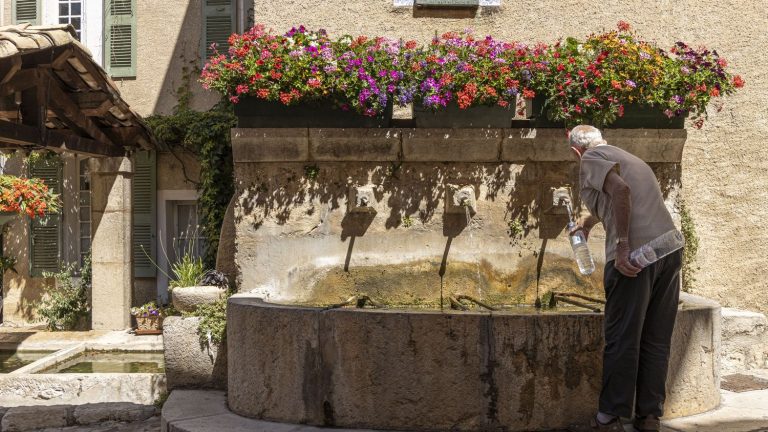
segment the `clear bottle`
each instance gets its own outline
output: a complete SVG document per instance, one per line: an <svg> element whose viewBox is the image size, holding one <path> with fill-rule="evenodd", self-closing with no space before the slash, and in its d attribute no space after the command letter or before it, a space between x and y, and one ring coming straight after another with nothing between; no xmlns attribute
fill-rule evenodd
<svg viewBox="0 0 768 432"><path fill-rule="evenodd" d="M680 249L685 245L684 238L681 232L675 229L669 231L641 246L630 253L630 261L635 267L643 268L663 258L671 253Z"/></svg>
<svg viewBox="0 0 768 432"><path fill-rule="evenodd" d="M587 240L583 231L580 230L568 236L575 256L576 261L580 271L584 275L589 275L593 273L595 269L595 264L587 244ZM567 226L567 232L570 233L577 226L575 222L569 222Z"/></svg>

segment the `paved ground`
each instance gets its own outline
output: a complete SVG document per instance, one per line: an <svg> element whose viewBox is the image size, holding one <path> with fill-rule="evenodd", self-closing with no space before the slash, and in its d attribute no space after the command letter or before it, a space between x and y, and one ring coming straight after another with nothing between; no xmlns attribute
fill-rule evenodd
<svg viewBox="0 0 768 432"><path fill-rule="evenodd" d="M143 421L130 423L120 423L110 422L99 425L87 426L74 426L62 428L56 428L42 429L41 432L156 432L160 430L160 416L155 416Z"/></svg>

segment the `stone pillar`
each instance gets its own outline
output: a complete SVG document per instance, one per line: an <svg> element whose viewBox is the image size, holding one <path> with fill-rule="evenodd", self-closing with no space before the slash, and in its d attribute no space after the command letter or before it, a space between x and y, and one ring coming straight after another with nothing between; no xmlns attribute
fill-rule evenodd
<svg viewBox="0 0 768 432"><path fill-rule="evenodd" d="M100 330L120 330L129 328L133 278L132 229L132 199L133 161L127 157L95 158L90 161L91 174L92 260L93 287L92 292L92 328Z"/></svg>

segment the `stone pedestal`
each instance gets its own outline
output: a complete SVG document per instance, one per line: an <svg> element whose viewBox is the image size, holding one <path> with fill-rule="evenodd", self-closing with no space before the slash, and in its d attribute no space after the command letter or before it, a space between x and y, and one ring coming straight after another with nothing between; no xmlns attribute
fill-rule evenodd
<svg viewBox="0 0 768 432"><path fill-rule="evenodd" d="M92 302L92 328L102 330L119 330L129 328L131 324L130 314L133 274L132 249L132 197L133 163L129 157L91 159L92 191L92 257L93 279Z"/></svg>

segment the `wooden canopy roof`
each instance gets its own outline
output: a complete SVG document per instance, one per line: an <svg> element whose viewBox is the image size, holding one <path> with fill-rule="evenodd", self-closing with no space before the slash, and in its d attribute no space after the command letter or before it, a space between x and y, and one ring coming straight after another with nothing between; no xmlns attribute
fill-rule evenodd
<svg viewBox="0 0 768 432"><path fill-rule="evenodd" d="M93 59L89 50L76 39L72 26L34 26L22 25L0 27L0 148L24 146L31 149L45 148L56 151L65 151L94 156L121 156L133 149L154 149L158 144L143 121L121 97L114 83L107 74Z"/></svg>

